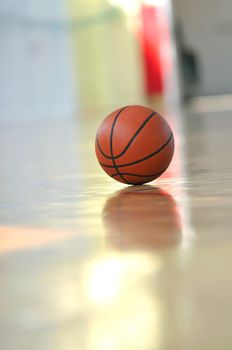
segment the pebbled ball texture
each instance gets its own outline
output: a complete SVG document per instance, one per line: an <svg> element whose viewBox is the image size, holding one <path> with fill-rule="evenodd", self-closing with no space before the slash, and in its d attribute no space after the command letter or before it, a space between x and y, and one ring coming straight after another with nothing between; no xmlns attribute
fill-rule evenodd
<svg viewBox="0 0 232 350"><path fill-rule="evenodd" d="M174 137L171 128L165 119L158 113L148 107L132 105L117 109L104 119L97 132L95 147L97 159L105 172L114 179L123 183L135 185L149 182L159 177L168 167L172 159L174 151Z"/></svg>

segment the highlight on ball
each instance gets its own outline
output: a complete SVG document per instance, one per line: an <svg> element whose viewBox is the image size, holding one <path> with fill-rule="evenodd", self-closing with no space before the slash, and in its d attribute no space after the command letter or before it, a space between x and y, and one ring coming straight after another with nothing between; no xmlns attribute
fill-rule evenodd
<svg viewBox="0 0 232 350"><path fill-rule="evenodd" d="M97 132L95 144L96 155L100 165L107 174L116 180L125 184L138 185L152 181L162 175L168 167L171 162L174 151L174 138L173 133L168 123L161 115L150 108L142 106L132 105L117 109L105 118L101 124Z"/></svg>

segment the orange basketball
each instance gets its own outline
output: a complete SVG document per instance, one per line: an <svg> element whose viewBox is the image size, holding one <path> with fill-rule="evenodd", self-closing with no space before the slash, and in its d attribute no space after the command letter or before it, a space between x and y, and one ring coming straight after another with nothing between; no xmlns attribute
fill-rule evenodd
<svg viewBox="0 0 232 350"><path fill-rule="evenodd" d="M174 150L174 139L172 131L169 125L161 115L149 108L141 106L126 106L115 111L105 118L98 130L95 143L96 155L101 166L106 173L114 179L123 183L136 185L149 182L159 177L168 167L172 159Z"/></svg>

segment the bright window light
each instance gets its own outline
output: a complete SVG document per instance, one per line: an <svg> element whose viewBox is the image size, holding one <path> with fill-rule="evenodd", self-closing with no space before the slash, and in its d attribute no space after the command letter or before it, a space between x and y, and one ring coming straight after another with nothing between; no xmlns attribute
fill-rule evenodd
<svg viewBox="0 0 232 350"><path fill-rule="evenodd" d="M121 8L126 14L133 14L137 13L139 9L142 4L145 5L157 7L162 7L166 5L168 0L109 0L107 1L111 4L110 5Z"/></svg>
<svg viewBox="0 0 232 350"><path fill-rule="evenodd" d="M137 12L139 8L140 2L139 0L108 0L108 1L112 6L116 6L120 8L127 14L133 14Z"/></svg>
<svg viewBox="0 0 232 350"><path fill-rule="evenodd" d="M167 1L168 0L144 0L142 1L144 5L148 5L156 7L162 7L166 5Z"/></svg>

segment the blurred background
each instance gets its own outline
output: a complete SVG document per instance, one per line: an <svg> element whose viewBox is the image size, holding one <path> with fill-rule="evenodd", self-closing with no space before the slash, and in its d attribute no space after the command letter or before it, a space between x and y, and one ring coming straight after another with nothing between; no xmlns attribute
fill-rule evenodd
<svg viewBox="0 0 232 350"><path fill-rule="evenodd" d="M174 76L173 69L177 63L181 87L181 95L185 100L197 96L231 94L232 80L230 66L232 51L229 44L231 33L231 5L229 0L223 0L223 5L215 0L194 1L172 0L124 0L66 0L30 1L2 0L0 6L1 49L0 62L0 92L1 122L56 118L66 118L80 111L86 113L96 112L96 109L109 110L120 105L146 102L153 98L162 98L167 95L176 94L175 82L170 83Z"/></svg>
<svg viewBox="0 0 232 350"><path fill-rule="evenodd" d="M232 52L232 0L0 0L0 270L1 274L0 319L0 350L78 350L229 350L232 346L231 325L231 301L232 285L227 271L232 254L231 227L232 192L231 168ZM174 160L163 176L148 186L126 188L105 175L95 159L94 146L96 130L103 118L116 108L130 104L140 104L150 106L165 116L174 131L176 146Z"/></svg>

